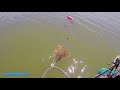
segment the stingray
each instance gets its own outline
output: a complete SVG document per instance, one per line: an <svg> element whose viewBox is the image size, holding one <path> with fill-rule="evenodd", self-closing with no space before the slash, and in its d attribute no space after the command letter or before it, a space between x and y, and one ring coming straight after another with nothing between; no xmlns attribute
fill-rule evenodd
<svg viewBox="0 0 120 90"><path fill-rule="evenodd" d="M42 78L44 78L44 77L48 72L49 71L54 68L55 69L59 70L60 71L68 78L70 78L66 72L65 72L60 68L56 66L55 67L56 62L57 62L64 59L65 58L72 56L71 55L69 51L68 53L68 51L64 46L60 45L58 45L57 48L54 49L53 54L54 60L52 64L51 62L51 67L46 70L43 75Z"/></svg>
<svg viewBox="0 0 120 90"><path fill-rule="evenodd" d="M72 56L71 55L69 51L68 53L68 51L64 46L60 45L58 45L57 48L55 48L53 52L53 56L56 62L64 59L65 58Z"/></svg>

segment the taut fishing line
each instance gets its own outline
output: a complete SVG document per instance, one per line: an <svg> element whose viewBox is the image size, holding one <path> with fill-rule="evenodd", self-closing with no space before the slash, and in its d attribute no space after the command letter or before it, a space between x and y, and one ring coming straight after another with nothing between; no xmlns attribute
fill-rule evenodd
<svg viewBox="0 0 120 90"><path fill-rule="evenodd" d="M70 78L67 73L60 68L54 65L59 61L57 60L56 60L51 63L51 67L50 67L46 70L45 71L42 77L43 79L47 73L52 69L56 69L60 71L62 74L68 78Z"/></svg>

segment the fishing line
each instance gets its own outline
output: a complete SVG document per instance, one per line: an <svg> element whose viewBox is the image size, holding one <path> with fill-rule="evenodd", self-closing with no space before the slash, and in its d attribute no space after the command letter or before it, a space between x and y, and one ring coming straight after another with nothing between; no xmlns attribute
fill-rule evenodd
<svg viewBox="0 0 120 90"><path fill-rule="evenodd" d="M67 41L69 38L74 38L72 37L79 39L79 36L78 38L75 32L73 27L72 26L74 22L72 20L72 23L68 21L65 21L64 26L65 30L64 31L67 37ZM73 44L70 44L71 48L74 48ZM78 33L77 32L77 34L78 34Z"/></svg>
<svg viewBox="0 0 120 90"><path fill-rule="evenodd" d="M70 78L67 73L60 68L54 65L56 64L58 60L57 61L53 61L51 64L51 67L46 70L43 75L42 78L44 78L47 73L52 69L56 69L60 71L62 74L68 78Z"/></svg>

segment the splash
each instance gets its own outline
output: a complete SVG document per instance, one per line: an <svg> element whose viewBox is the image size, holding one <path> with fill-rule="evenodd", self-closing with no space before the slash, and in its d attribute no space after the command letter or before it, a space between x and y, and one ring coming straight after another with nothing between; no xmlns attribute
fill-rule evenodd
<svg viewBox="0 0 120 90"><path fill-rule="evenodd" d="M74 73L76 69L76 67L72 65L69 67L68 68L69 73Z"/></svg>
<svg viewBox="0 0 120 90"><path fill-rule="evenodd" d="M86 64L81 70L81 72L84 72L87 66Z"/></svg>
<svg viewBox="0 0 120 90"><path fill-rule="evenodd" d="M83 78L83 77L79 75L77 78Z"/></svg>

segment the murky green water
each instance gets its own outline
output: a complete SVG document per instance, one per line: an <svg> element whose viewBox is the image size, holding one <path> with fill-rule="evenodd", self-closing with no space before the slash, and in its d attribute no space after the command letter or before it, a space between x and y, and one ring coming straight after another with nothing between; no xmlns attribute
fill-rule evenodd
<svg viewBox="0 0 120 90"><path fill-rule="evenodd" d="M2 74L5 72L27 72L31 75L27 76L13 76L16 77L23 77L27 78L29 77L34 78L39 77L37 78L41 78L45 70L50 67L51 63L53 62L53 58L48 58L53 55L51 54L53 53L53 49L57 47L58 44L62 45L67 48L68 48L69 52L71 52L71 57L70 57L58 62L56 65L66 72L67 72L70 77L72 78L83 77L83 78L92 77L97 74L97 70L98 70L103 67L108 67L106 63L112 62L115 57L116 57L116 53L106 41L102 38L98 36L94 33L88 30L84 27L76 22L72 23L74 24L66 25L65 27L62 25L57 25L53 23L48 23L47 21L43 20L39 21L39 23L35 23L37 22L31 20L31 22L27 23L11 25L12 26L7 26L3 28L1 28L0 35L0 77L14 77L12 76L3 76ZM65 76L59 71L55 69L51 69L45 77L50 78L54 77L57 78L64 78ZM69 37L69 39L68 40L65 38Z"/></svg>

